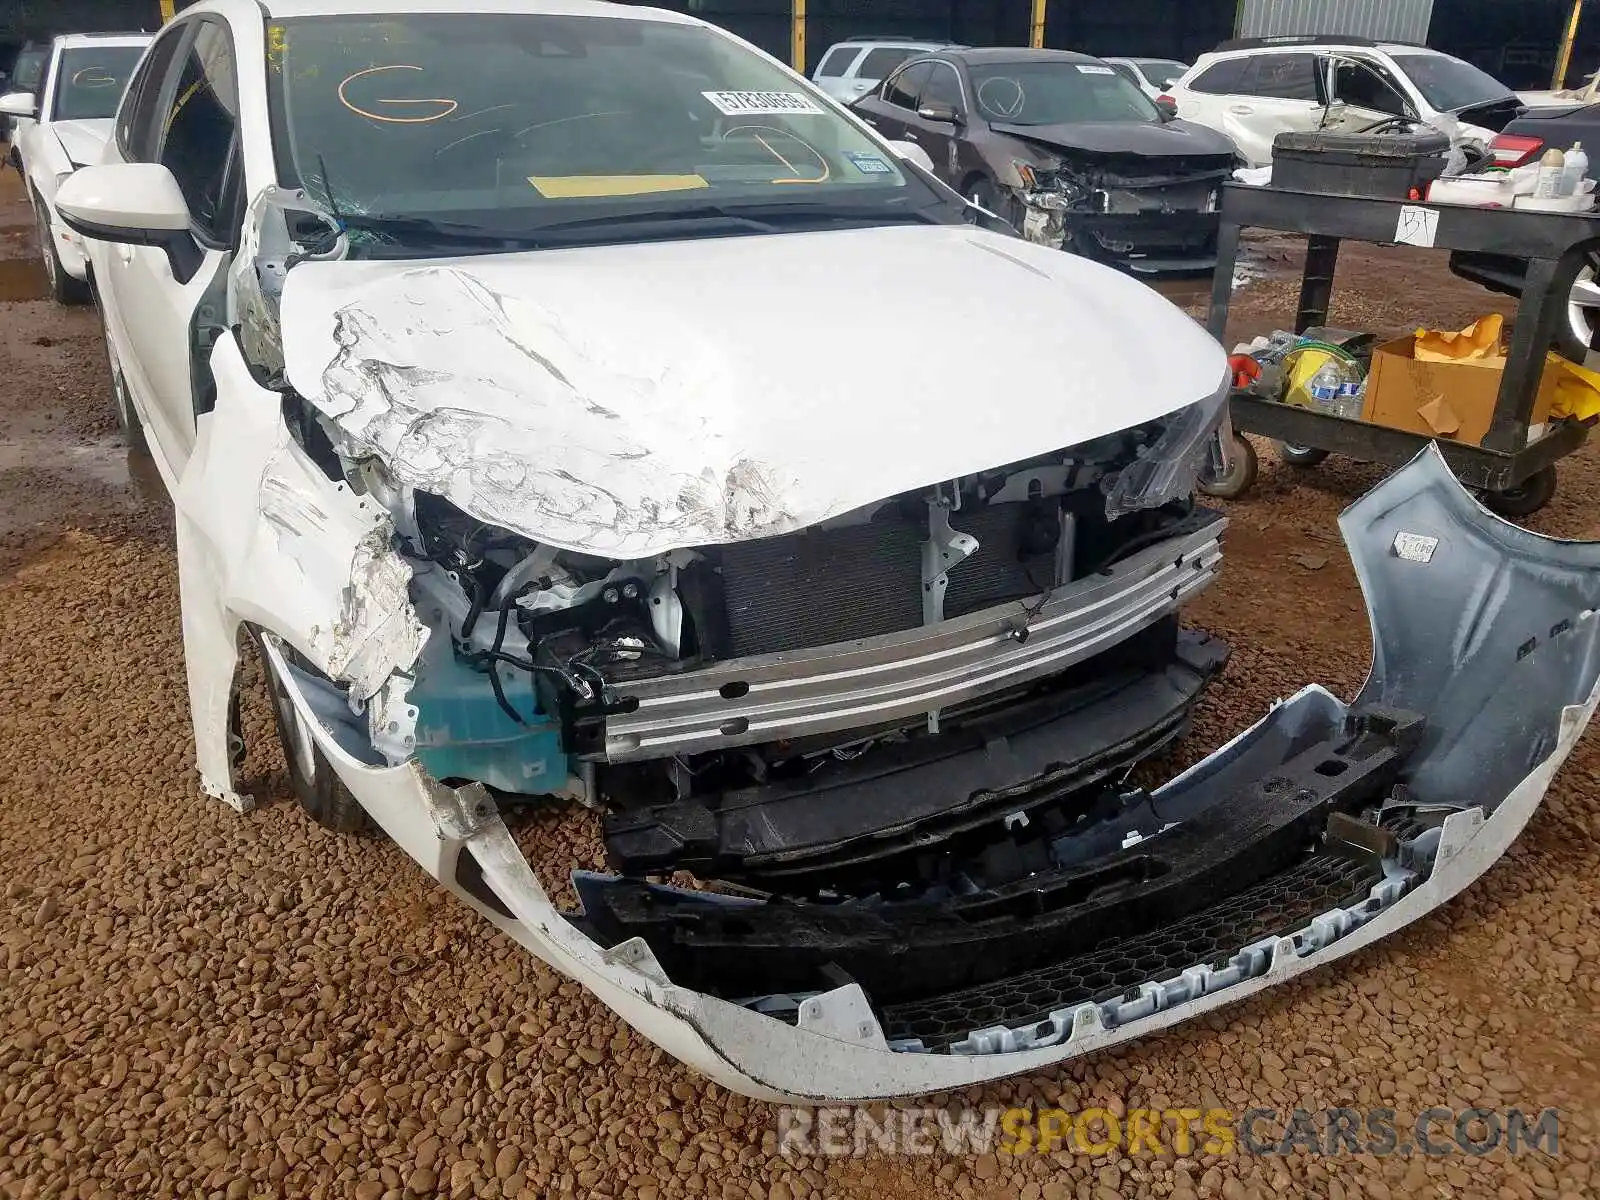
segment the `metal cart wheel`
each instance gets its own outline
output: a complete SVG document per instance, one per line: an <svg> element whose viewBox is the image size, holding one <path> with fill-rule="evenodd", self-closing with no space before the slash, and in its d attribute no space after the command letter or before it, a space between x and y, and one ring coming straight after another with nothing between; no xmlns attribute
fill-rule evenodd
<svg viewBox="0 0 1600 1200"><path fill-rule="evenodd" d="M1231 468L1225 476L1199 484L1199 490L1205 495L1225 499L1235 499L1247 493L1255 484L1258 472L1258 460L1253 446L1247 439L1235 433Z"/></svg>
<svg viewBox="0 0 1600 1200"><path fill-rule="evenodd" d="M1313 447L1301 446L1278 439L1275 444L1278 455L1283 462L1291 466L1306 468L1317 466L1329 457L1329 451Z"/></svg>
<svg viewBox="0 0 1600 1200"><path fill-rule="evenodd" d="M1483 503L1492 511L1502 516L1515 518L1529 516L1545 507L1555 494L1557 482L1556 467L1552 464L1540 469L1512 488L1497 492L1491 491L1483 494Z"/></svg>

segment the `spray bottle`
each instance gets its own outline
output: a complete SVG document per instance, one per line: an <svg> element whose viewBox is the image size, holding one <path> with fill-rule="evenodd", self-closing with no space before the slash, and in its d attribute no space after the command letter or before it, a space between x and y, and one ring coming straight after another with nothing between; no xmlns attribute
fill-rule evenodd
<svg viewBox="0 0 1600 1200"><path fill-rule="evenodd" d="M1540 160L1533 194L1536 199L1552 199L1559 195L1565 163L1565 157L1560 149L1552 148L1544 153Z"/></svg>

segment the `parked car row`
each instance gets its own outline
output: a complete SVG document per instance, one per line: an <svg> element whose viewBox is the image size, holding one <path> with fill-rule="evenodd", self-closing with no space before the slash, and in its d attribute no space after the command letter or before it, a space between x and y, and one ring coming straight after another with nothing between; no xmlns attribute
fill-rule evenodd
<svg viewBox="0 0 1600 1200"><path fill-rule="evenodd" d="M62 182L80 168L98 161L112 132L113 119L128 82L151 36L142 34L83 34L58 36L37 55L38 68L18 73L13 82L19 87L0 96L0 113L16 122L12 148L34 216L40 250L52 296L61 303L88 300L88 263L84 239L58 218L54 200Z"/></svg>

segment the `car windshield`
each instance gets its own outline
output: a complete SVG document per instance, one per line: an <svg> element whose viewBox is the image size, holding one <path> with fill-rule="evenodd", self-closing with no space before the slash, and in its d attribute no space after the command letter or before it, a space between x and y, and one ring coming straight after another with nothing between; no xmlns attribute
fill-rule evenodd
<svg viewBox="0 0 1600 1200"><path fill-rule="evenodd" d="M1185 64L1170 60L1148 59L1133 60L1143 75L1153 86L1164 89L1175 83L1189 69Z"/></svg>
<svg viewBox="0 0 1600 1200"><path fill-rule="evenodd" d="M1139 88L1104 63L1065 61L1021 61L975 65L969 70L978 108L988 120L1015 125L1046 125L1087 122L1159 122L1159 111Z"/></svg>
<svg viewBox="0 0 1600 1200"><path fill-rule="evenodd" d="M48 55L48 50L41 48L23 50L18 56L14 64L11 86L19 91L31 91L38 87Z"/></svg>
<svg viewBox="0 0 1600 1200"><path fill-rule="evenodd" d="M54 120L107 119L113 117L129 79L143 53L144 47L140 45L69 48L62 52L57 78L52 116Z"/></svg>
<svg viewBox="0 0 1600 1200"><path fill-rule="evenodd" d="M770 207L870 221L875 212L890 222L944 200L819 94L732 39L708 27L677 21L604 16L454 13L315 17L275 22L268 27L268 86L278 170L284 185L303 185L344 220L400 218L497 231L528 238L562 223L589 225L609 216L671 220L710 216L743 220Z"/></svg>
<svg viewBox="0 0 1600 1200"><path fill-rule="evenodd" d="M1517 98L1508 87L1476 66L1451 56L1439 54L1391 53L1391 57L1399 68L1407 75L1429 105L1440 111L1448 111Z"/></svg>

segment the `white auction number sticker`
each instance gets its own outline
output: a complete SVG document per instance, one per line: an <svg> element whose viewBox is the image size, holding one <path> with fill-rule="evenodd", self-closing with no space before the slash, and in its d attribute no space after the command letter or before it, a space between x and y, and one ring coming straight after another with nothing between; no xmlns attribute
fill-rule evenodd
<svg viewBox="0 0 1600 1200"><path fill-rule="evenodd" d="M701 94L725 116L790 115L821 115L823 110L805 94L789 92L740 91L705 91Z"/></svg>

